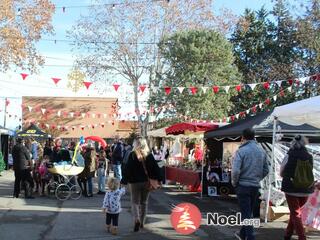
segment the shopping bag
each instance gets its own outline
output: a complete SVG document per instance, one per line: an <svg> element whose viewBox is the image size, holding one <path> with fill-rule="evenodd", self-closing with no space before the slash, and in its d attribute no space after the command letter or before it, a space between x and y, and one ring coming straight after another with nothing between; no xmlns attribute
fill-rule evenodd
<svg viewBox="0 0 320 240"><path fill-rule="evenodd" d="M318 189L316 189L314 193L311 195L309 197L305 205L302 207L301 212L302 223L306 226L309 227L319 230L320 230L320 190Z"/></svg>

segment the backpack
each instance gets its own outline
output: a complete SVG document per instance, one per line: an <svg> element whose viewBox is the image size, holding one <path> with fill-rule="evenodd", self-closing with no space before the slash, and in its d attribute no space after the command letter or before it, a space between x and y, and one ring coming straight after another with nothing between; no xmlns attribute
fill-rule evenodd
<svg viewBox="0 0 320 240"><path fill-rule="evenodd" d="M310 188L314 182L313 168L311 163L309 162L311 161L306 161L300 160L298 159L294 174L293 180L292 182L294 187L299 189L303 189Z"/></svg>

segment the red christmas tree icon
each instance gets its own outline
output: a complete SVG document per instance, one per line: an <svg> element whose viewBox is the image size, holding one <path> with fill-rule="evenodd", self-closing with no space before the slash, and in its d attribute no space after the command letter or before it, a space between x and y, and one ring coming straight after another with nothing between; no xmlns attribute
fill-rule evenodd
<svg viewBox="0 0 320 240"><path fill-rule="evenodd" d="M195 226L193 221L191 219L190 215L188 211L189 211L189 207L186 207L186 208L183 213L180 217L177 227L179 229L189 230L188 229L188 228L192 228L192 229L196 230L196 226Z"/></svg>
<svg viewBox="0 0 320 240"><path fill-rule="evenodd" d="M173 227L177 232L181 234L186 235L190 234L194 232L199 228L201 221L201 215L200 211L195 205L188 203L182 203L175 206L173 207L171 215L171 222Z"/></svg>

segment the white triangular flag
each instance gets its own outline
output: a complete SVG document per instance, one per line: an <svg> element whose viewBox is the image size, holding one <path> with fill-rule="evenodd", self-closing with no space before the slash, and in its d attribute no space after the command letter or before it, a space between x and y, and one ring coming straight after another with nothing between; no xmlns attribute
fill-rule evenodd
<svg viewBox="0 0 320 240"><path fill-rule="evenodd" d="M60 117L61 116L61 112L60 109L57 113L57 116Z"/></svg>
<svg viewBox="0 0 320 240"><path fill-rule="evenodd" d="M277 96L275 95L273 98L274 102L275 101L277 100Z"/></svg>
<svg viewBox="0 0 320 240"><path fill-rule="evenodd" d="M247 109L246 112L248 115L250 113L250 109Z"/></svg>
<svg viewBox="0 0 320 240"><path fill-rule="evenodd" d="M74 116L74 112L70 112L70 117L73 118Z"/></svg>
<svg viewBox="0 0 320 240"><path fill-rule="evenodd" d="M263 103L260 103L259 106L260 109L262 109Z"/></svg>
<svg viewBox="0 0 320 240"><path fill-rule="evenodd" d="M281 79L280 81L276 81L276 83L280 89L281 85L282 87L282 82L283 82Z"/></svg>
<svg viewBox="0 0 320 240"><path fill-rule="evenodd" d="M107 116L107 114L103 114L103 117L106 118Z"/></svg>
<svg viewBox="0 0 320 240"><path fill-rule="evenodd" d="M28 106L29 113L30 112L31 112L33 108L34 107Z"/></svg>
<svg viewBox="0 0 320 240"><path fill-rule="evenodd" d="M85 113L81 113L82 118L85 118L86 114Z"/></svg>
<svg viewBox="0 0 320 240"><path fill-rule="evenodd" d="M61 126L59 125L58 124L57 129L60 130Z"/></svg>
<svg viewBox="0 0 320 240"><path fill-rule="evenodd" d="M208 87L202 87L202 90L205 95L206 91L207 93Z"/></svg>
<svg viewBox="0 0 320 240"><path fill-rule="evenodd" d="M226 92L227 94L229 92L230 88L230 86L225 86L224 89Z"/></svg>
<svg viewBox="0 0 320 240"><path fill-rule="evenodd" d="M255 84L249 84L249 85L252 91L253 90L256 88L257 84L258 83L253 83Z"/></svg>
<svg viewBox="0 0 320 240"><path fill-rule="evenodd" d="M41 108L41 111L43 115L45 114L46 110L45 108Z"/></svg>
<svg viewBox="0 0 320 240"><path fill-rule="evenodd" d="M177 87L178 90L181 95L182 93L185 88L186 87Z"/></svg>
<svg viewBox="0 0 320 240"><path fill-rule="evenodd" d="M230 117L228 117L226 119L228 123L230 121Z"/></svg>
<svg viewBox="0 0 320 240"><path fill-rule="evenodd" d="M94 113L92 113L92 118L95 118L96 114Z"/></svg>
<svg viewBox="0 0 320 240"><path fill-rule="evenodd" d="M300 81L302 84L305 84L306 81L309 81L309 77L304 77L296 80Z"/></svg>
<svg viewBox="0 0 320 240"><path fill-rule="evenodd" d="M235 115L238 120L239 117L239 113Z"/></svg>
<svg viewBox="0 0 320 240"><path fill-rule="evenodd" d="M50 128L49 124L45 124L46 127L49 128Z"/></svg>
<svg viewBox="0 0 320 240"><path fill-rule="evenodd" d="M288 89L289 92L292 92L292 87L291 85Z"/></svg>
<svg viewBox="0 0 320 240"><path fill-rule="evenodd" d="M159 89L159 87L153 87L152 89L153 93L157 93Z"/></svg>

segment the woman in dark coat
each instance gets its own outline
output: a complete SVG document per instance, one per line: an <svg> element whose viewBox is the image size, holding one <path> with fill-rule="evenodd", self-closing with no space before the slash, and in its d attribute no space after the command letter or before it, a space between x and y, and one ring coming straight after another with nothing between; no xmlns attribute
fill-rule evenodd
<svg viewBox="0 0 320 240"><path fill-rule="evenodd" d="M145 139L139 139L136 139L133 145L133 150L130 154L127 162L125 166L124 171L122 182L125 183L129 183L129 186L131 194L132 213L134 217L134 231L137 232L141 228L143 228L147 212L147 208L150 191L148 182L148 178L155 180L161 181L161 177L160 170L149 148Z"/></svg>
<svg viewBox="0 0 320 240"><path fill-rule="evenodd" d="M85 166L83 172L81 172L78 176L78 182L84 196L88 197L92 197L93 195L93 185L92 180L95 174L96 168L96 153L94 149L89 147L84 154Z"/></svg>
<svg viewBox="0 0 320 240"><path fill-rule="evenodd" d="M309 162L312 169L313 165L313 158L311 154L309 154L305 146L308 142L306 138L300 135L297 135L291 144L291 148L290 148L281 165L280 174L283 178L282 183L282 190L285 194L288 205L290 212L290 217L288 225L286 231L284 239L286 240L290 240L295 230L299 240L305 240L306 238L304 228L301 219L301 208L306 202L310 194L313 193L314 187L312 183L309 187L301 188L295 187L293 181L298 161Z"/></svg>

